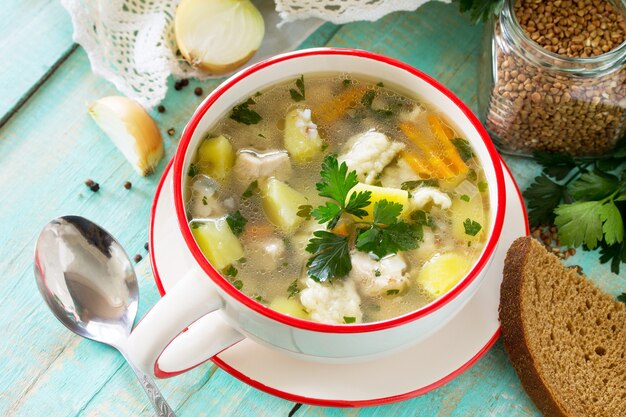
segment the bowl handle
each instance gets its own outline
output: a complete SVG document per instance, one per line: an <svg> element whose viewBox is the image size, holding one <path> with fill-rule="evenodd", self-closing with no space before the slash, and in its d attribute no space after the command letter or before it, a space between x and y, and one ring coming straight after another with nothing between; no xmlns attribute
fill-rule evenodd
<svg viewBox="0 0 626 417"><path fill-rule="evenodd" d="M204 362L245 337L224 321L220 314L207 314L223 308L223 300L207 277L198 270L192 270L158 301L144 316L129 336L126 347L129 357L137 367L147 374L160 378L171 377L187 371Z"/></svg>

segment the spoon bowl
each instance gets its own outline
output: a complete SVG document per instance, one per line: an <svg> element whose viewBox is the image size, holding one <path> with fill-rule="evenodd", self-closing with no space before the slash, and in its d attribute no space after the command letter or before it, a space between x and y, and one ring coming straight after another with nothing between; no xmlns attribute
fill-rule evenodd
<svg viewBox="0 0 626 417"><path fill-rule="evenodd" d="M83 337L115 347L128 360L126 352L126 341L131 331L137 314L139 293L136 276L130 260L121 245L105 230L96 224L80 216L63 216L48 223L41 232L36 244L34 272L38 288L46 303L57 319L71 331ZM175 417L173 412L149 378L129 362L131 367L139 379L159 416Z"/></svg>

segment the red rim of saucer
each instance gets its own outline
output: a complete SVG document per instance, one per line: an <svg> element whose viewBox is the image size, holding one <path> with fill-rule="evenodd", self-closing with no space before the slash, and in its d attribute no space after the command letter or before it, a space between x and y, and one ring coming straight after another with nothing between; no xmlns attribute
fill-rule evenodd
<svg viewBox="0 0 626 417"><path fill-rule="evenodd" d="M239 380L261 391L290 401L318 406L341 407L362 407L382 405L402 401L425 394L444 385L460 375L472 366L483 356L487 353L500 336L500 329L499 327L482 349L481 349L463 365L443 378L419 389L392 396L366 400L329 400L307 397L290 393L273 388L251 378L234 368L217 356L209 358L220 368ZM156 264L155 253L153 245L153 237L155 216L158 200L169 171L173 164L173 158L166 167L156 189L151 209L149 224L149 253L154 279L160 295L164 296L166 292L162 283ZM524 215L525 230L526 236L530 232L526 209L522 195L516 182L513 181L514 187L522 206L522 211ZM505 162L501 159L502 165L512 178L514 177Z"/></svg>
<svg viewBox="0 0 626 417"><path fill-rule="evenodd" d="M316 48L297 51L273 57L246 68L225 81L206 97L194 113L183 131L173 162L173 186L175 210L181 232L188 248L196 261L207 275L228 295L256 312L281 323L310 331L329 333L363 333L391 328L425 316L439 309L455 298L476 279L487 264L496 247L501 233L506 205L504 180L500 163L500 157L483 126L467 106L449 90L437 81L413 67L400 61L381 55L362 50L337 48ZM210 264L201 251L194 239L187 221L182 195L182 170L186 153L195 130L206 112L222 95L241 80L271 65L292 59L320 55L339 55L356 57L378 61L405 71L421 79L435 88L453 102L469 120L481 138L487 150L496 175L496 193L498 197L493 230L478 261L466 276L451 290L431 303L417 310L399 317L379 322L345 325L337 325L314 322L296 318L279 313L248 297L239 291Z"/></svg>

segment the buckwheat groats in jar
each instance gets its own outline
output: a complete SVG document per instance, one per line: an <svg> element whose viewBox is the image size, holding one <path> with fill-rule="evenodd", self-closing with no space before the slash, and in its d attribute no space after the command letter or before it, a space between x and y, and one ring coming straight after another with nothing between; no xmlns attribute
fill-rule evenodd
<svg viewBox="0 0 626 417"><path fill-rule="evenodd" d="M563 153L579 157L608 155L626 131L626 0L615 3L605 0L505 0L503 11L495 23L487 57L491 71L482 71L491 78L484 85L483 98L488 97L481 110L488 129L499 149L505 152L529 155L536 151Z"/></svg>

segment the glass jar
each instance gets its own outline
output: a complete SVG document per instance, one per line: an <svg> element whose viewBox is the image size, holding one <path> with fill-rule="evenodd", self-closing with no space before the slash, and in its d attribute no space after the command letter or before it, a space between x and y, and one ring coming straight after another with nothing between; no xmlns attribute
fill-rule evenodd
<svg viewBox="0 0 626 417"><path fill-rule="evenodd" d="M482 119L498 149L506 154L531 155L537 151L565 154L577 157L608 156L626 132L626 41L614 49L601 55L587 58L573 58L548 51L532 40L518 22L514 10L515 0L505 0L502 12L488 27L483 48L481 75L479 79L479 111ZM613 3L617 11L626 15L626 0Z"/></svg>

